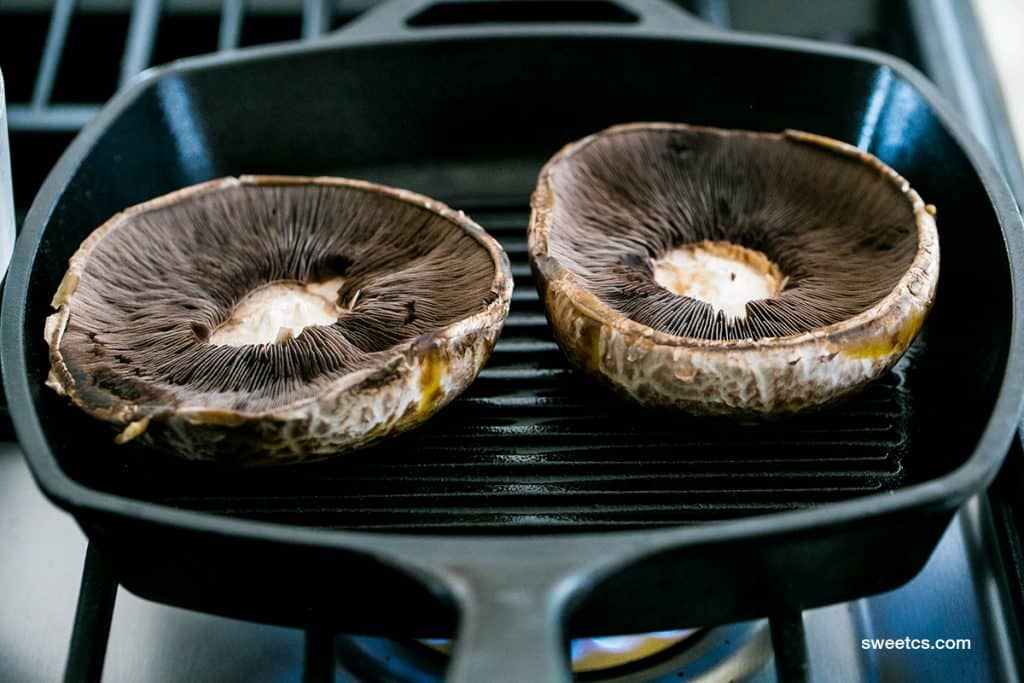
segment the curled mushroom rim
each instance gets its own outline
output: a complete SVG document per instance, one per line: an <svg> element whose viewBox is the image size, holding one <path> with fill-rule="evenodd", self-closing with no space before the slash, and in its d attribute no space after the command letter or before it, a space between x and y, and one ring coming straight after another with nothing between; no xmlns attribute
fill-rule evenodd
<svg viewBox="0 0 1024 683"><path fill-rule="evenodd" d="M439 201L412 191L357 179L323 176L241 175L220 178L185 187L129 207L111 217L89 234L69 260L69 266L51 302L55 311L46 320L45 339L50 348L51 374L58 377L47 382L90 415L108 421L123 424L159 419L162 414L182 416L194 425L224 425L259 420L289 420L292 413L317 402L324 396L338 393L357 387L384 369L415 355L424 344L439 345L503 324L511 301L513 282L508 256L498 242L471 218ZM316 395L262 411L252 412L199 408L139 410L144 407L110 393L113 406L97 406L82 400L74 379L60 351L60 344L69 320L80 275L85 269L92 251L130 218L185 200L239 185L270 186L306 185L337 186L388 197L426 210L446 220L474 238L487 252L495 269L489 290L494 296L480 311L436 331L407 341L395 347L392 354L375 366L359 369L344 375Z"/></svg>
<svg viewBox="0 0 1024 683"><path fill-rule="evenodd" d="M536 189L531 198L531 215L528 230L530 258L543 282L543 296L548 297L550 289L559 288L578 313L597 323L633 338L642 338L646 344L699 349L706 352L729 352L791 347L822 339L857 338L859 333L880 322L900 315L900 301L914 300L925 314L933 304L938 274L938 235L934 217L935 207L926 203L902 175L873 155L847 143L816 134L790 129L780 133L727 129L678 123L641 122L616 125L566 145L547 162L540 172ZM557 258L549 255L549 242L555 198L549 179L555 167L600 138L642 132L667 132L672 131L695 132L721 136L742 136L805 144L855 160L872 168L906 197L913 211L917 233L917 248L912 261L892 290L873 306L845 320L794 335L753 339L706 339L673 335L644 325L617 311L587 290ZM910 286L921 279L931 284L921 292L916 294Z"/></svg>

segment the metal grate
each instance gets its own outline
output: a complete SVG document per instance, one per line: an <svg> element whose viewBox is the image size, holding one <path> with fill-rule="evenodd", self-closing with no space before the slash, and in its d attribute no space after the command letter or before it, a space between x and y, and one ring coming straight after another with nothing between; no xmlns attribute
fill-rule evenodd
<svg viewBox="0 0 1024 683"><path fill-rule="evenodd" d="M654 413L624 404L569 366L551 337L528 267L525 236L526 210L466 209L503 243L511 258L517 287L508 323L489 363L466 393L420 429L371 449L330 463L281 470L237 472L198 477L192 468L153 469L151 453L135 468L129 460L110 470L88 477L94 485L185 508L319 527L462 532L501 532L644 527L696 523L814 505L896 488L905 476L901 457L907 451L911 403L906 370L912 358L852 402L816 415L763 424L743 424Z"/></svg>
<svg viewBox="0 0 1024 683"><path fill-rule="evenodd" d="M54 88L64 57L73 18L101 13L79 9L80 0L53 0L45 41L29 102L9 102L9 124L14 131L75 132L91 119L99 109L104 97L85 103L54 102ZM218 9L205 3L198 3L194 6L162 0L135 0L130 3L124 3L128 21L124 34L117 81L119 87L151 65L162 21L174 16L190 16L195 21L209 25L210 18L218 20L216 52L237 49L241 44L247 9L247 0L223 0ZM315 38L330 30L349 16L349 12L343 12L335 0L296 0L283 4L277 11L268 13L266 5L261 8L260 15L276 17L278 22L289 15L297 15L301 21L301 32L293 37L307 40ZM107 15L118 15L117 11L106 11Z"/></svg>
<svg viewBox="0 0 1024 683"><path fill-rule="evenodd" d="M375 0L0 0L0 64L6 81L16 209L19 222L49 170L77 131L92 119L106 100L135 75L151 66L190 56L280 41L309 40L340 27L370 7Z"/></svg>

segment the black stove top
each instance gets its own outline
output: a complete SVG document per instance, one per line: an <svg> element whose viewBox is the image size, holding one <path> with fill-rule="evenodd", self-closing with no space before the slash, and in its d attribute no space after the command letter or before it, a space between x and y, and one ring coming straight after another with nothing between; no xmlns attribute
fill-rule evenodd
<svg viewBox="0 0 1024 683"><path fill-rule="evenodd" d="M0 444L0 605L0 680L53 680L63 667L77 598L79 606L75 647L66 671L71 681L96 677L102 667L109 680L296 680L381 681L433 681L444 674L443 644L399 641L350 635L337 638L230 620L150 604L116 589L96 554L89 553L80 594L77 581L86 543L72 523L45 503L28 477L15 444ZM910 584L889 594L814 610L776 619L660 636L664 647L640 659L578 674L580 680L665 681L674 680L1020 680L1019 624L1024 623L1024 506L1017 502L1024 487L1024 454L1016 443L1001 476L987 496L971 501L953 523L925 570ZM195 54L283 40L311 39L345 24L371 3L275 0L123 0L10 0L0 7L0 65L6 78L16 207L20 217L64 147L120 84L149 65ZM834 2L733 0L688 0L683 7L714 24L738 30L784 33L875 48L898 55L924 70L961 109L970 127L999 163L1018 197L1024 196L1024 177L980 32L968 3L949 0ZM637 646L638 640L592 639L571 644L579 662L612 661L615 651ZM495 218L518 226L523 220L513 209ZM516 381L513 375L498 373L481 381ZM886 472L864 472L865 481L877 482ZM948 639L950 648L938 653L935 642ZM930 650L911 641L929 638Z"/></svg>

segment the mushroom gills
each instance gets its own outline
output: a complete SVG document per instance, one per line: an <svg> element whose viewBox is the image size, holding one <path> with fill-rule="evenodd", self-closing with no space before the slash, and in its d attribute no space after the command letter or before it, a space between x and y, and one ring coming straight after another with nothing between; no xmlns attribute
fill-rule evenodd
<svg viewBox="0 0 1024 683"><path fill-rule="evenodd" d="M545 243L548 253L579 285L612 310L646 328L675 337L713 341L753 342L799 335L845 321L871 309L892 292L913 261L918 246L914 210L903 189L903 182L885 182L887 176L852 152L838 154L831 148L777 134L718 133L713 130L656 126L601 134L580 143L548 166L549 191L558 197L552 206ZM747 266L738 271L729 261Z"/></svg>
<svg viewBox="0 0 1024 683"><path fill-rule="evenodd" d="M747 316L747 302L772 298L784 289L786 281L777 265L760 252L730 242L706 240L700 243L674 248L652 262L653 277L656 283L674 294L702 301L710 305L716 312L722 311L729 320L744 320Z"/></svg>
<svg viewBox="0 0 1024 683"><path fill-rule="evenodd" d="M347 309L338 304L337 298L345 278L337 277L325 281L305 284L297 282L277 282L268 284L249 293L234 309L228 319L216 328L210 336L209 342L214 345L239 347L256 344L281 343L298 336L308 327L333 325Z"/></svg>

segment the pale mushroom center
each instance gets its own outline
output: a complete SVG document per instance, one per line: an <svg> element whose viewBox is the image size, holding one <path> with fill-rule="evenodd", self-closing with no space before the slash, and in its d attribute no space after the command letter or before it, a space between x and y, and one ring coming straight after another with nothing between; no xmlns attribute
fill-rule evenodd
<svg viewBox="0 0 1024 683"><path fill-rule="evenodd" d="M782 290L786 281L777 265L760 252L728 242L703 241L699 243L672 249L652 263L654 279L659 285L677 295L690 297L707 303L717 311L721 311L730 319L741 320L746 318L746 304L751 301L771 298Z"/></svg>
<svg viewBox="0 0 1024 683"><path fill-rule="evenodd" d="M214 345L241 346L284 342L299 335L306 327L334 324L345 309L337 304L337 297L344 280L339 277L318 283L277 282L269 284L253 291L240 301L229 318L212 332L209 342Z"/></svg>

